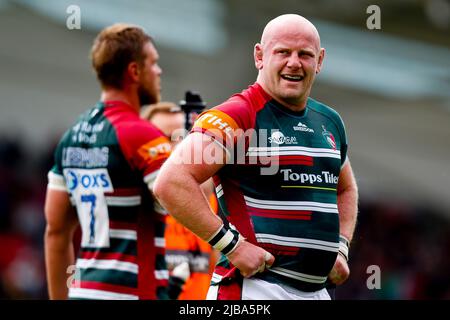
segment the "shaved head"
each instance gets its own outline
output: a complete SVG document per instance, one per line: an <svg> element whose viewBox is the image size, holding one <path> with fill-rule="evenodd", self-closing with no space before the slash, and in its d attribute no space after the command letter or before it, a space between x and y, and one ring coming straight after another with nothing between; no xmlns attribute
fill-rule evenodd
<svg viewBox="0 0 450 320"><path fill-rule="evenodd" d="M263 31L260 44L264 47L288 31L301 30L304 34L307 33L315 43L317 49L320 49L320 37L318 32L315 26L308 20L302 16L295 14L284 14L273 19L266 25Z"/></svg>
<svg viewBox="0 0 450 320"><path fill-rule="evenodd" d="M261 42L256 44L254 48L254 52L255 66L258 70L257 82L276 100L292 110L300 110L304 109L316 75L320 72L325 53L325 50L321 46L319 33L314 25L308 19L296 14L286 14L277 17L270 21L265 27L262 34Z"/></svg>

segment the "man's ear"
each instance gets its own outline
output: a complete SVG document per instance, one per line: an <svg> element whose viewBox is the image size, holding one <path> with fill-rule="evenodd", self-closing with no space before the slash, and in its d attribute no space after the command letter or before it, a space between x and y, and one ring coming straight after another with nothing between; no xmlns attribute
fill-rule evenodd
<svg viewBox="0 0 450 320"><path fill-rule="evenodd" d="M323 63L323 62L325 55L325 49L323 48L321 48L319 54L319 58L318 63L316 69L316 74L318 74L321 70Z"/></svg>
<svg viewBox="0 0 450 320"><path fill-rule="evenodd" d="M129 63L126 72L128 77L134 82L139 82L140 70L138 63L134 61Z"/></svg>
<svg viewBox="0 0 450 320"><path fill-rule="evenodd" d="M261 44L257 43L254 47L254 55L255 67L259 70L261 70L263 67L263 49Z"/></svg>

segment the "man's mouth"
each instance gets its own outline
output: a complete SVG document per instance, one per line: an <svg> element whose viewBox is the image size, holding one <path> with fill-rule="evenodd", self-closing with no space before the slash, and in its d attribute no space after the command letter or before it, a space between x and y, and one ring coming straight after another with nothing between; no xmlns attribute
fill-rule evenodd
<svg viewBox="0 0 450 320"><path fill-rule="evenodd" d="M303 80L304 78L304 76L298 75L292 75L285 74L281 75L281 79L282 78L285 80L295 82L299 82Z"/></svg>

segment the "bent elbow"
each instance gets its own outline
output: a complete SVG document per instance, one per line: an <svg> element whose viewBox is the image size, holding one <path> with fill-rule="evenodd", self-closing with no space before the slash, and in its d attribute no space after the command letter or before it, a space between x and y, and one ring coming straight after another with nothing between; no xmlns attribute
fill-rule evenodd
<svg viewBox="0 0 450 320"><path fill-rule="evenodd" d="M163 175L158 175L158 176L155 181L153 187L153 191L152 189L154 196L158 199L164 199L165 197L165 191L170 189L167 185L169 184L168 177L166 177Z"/></svg>

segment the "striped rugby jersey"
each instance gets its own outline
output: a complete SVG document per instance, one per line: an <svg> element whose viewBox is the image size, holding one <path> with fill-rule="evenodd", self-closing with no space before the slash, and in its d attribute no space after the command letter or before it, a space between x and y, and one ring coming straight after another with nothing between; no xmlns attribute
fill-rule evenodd
<svg viewBox="0 0 450 320"><path fill-rule="evenodd" d="M119 101L98 102L95 107L82 114L75 124L64 134L55 151L55 163L49 174L49 181L60 181L60 187L69 193L72 204L76 209L81 228L81 246L77 256L75 280L69 291L69 299L167 299L168 274L164 254L165 242L164 237L165 214L163 209L157 210L149 190L161 165L170 154L170 142L161 132L146 121L139 118L139 114L128 105Z"/></svg>
<svg viewBox="0 0 450 320"><path fill-rule="evenodd" d="M270 282L285 284L303 291L315 291L323 288L336 259L339 246L339 220L337 202L337 186L339 174L347 156L347 143L344 125L338 113L326 105L309 98L305 110L293 113L272 98L256 83L239 94L234 95L224 103L201 114L194 125L193 132L201 132L210 136L226 150L229 161L214 177L221 217L238 230L249 242L259 245L275 256L275 263L269 270L256 276ZM213 286L237 273L223 255L216 268L212 281Z"/></svg>

